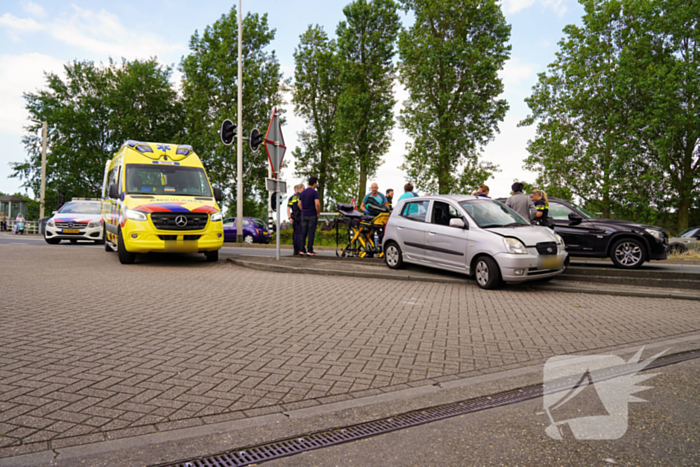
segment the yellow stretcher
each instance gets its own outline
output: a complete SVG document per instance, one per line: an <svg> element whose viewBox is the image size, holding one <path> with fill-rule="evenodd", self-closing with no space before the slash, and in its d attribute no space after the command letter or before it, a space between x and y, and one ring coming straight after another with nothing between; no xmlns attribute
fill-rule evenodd
<svg viewBox="0 0 700 467"><path fill-rule="evenodd" d="M375 240L375 234L378 240L384 236L384 228L389 218L390 213L386 212L373 216L368 216L356 211L349 205L338 203L338 214L340 218L336 220L336 246L339 246L339 232L338 228L340 223L346 224L348 229L348 244L339 251L335 250L337 255L343 257L351 257L370 258L374 257L383 258L384 253L381 246Z"/></svg>

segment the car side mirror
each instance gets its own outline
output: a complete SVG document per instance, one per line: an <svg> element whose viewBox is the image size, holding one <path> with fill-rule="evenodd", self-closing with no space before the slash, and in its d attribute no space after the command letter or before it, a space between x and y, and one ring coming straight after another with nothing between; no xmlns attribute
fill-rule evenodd
<svg viewBox="0 0 700 467"><path fill-rule="evenodd" d="M575 213L572 212L568 214L568 218L571 224L578 224L582 222L582 217Z"/></svg>
<svg viewBox="0 0 700 467"><path fill-rule="evenodd" d="M449 222L449 226L468 230L468 226L465 223L463 219L457 218L451 218Z"/></svg>
<svg viewBox="0 0 700 467"><path fill-rule="evenodd" d="M221 189L217 187L214 187L213 189L215 201L220 204L223 198Z"/></svg>
<svg viewBox="0 0 700 467"><path fill-rule="evenodd" d="M109 186L109 197L113 199L118 199L119 197L119 191L118 186L115 182Z"/></svg>
<svg viewBox="0 0 700 467"><path fill-rule="evenodd" d="M54 215L58 213L58 211L52 211L52 215Z"/></svg>

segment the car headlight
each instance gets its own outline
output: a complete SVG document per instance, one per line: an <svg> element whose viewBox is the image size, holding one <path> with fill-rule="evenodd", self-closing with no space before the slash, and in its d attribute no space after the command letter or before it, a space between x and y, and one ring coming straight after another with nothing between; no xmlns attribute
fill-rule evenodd
<svg viewBox="0 0 700 467"><path fill-rule="evenodd" d="M663 232L659 230L655 229L645 229L645 231L651 235L658 241L662 241L663 239Z"/></svg>
<svg viewBox="0 0 700 467"><path fill-rule="evenodd" d="M147 217L145 213L138 211L127 209L126 208L125 213L126 218L131 220L138 221L146 221Z"/></svg>
<svg viewBox="0 0 700 467"><path fill-rule="evenodd" d="M92 221L88 223L88 228L93 228L102 226L101 225L101 221Z"/></svg>
<svg viewBox="0 0 700 467"><path fill-rule="evenodd" d="M50 220L47 222L47 226L51 227L55 227L55 225L54 220Z"/></svg>
<svg viewBox="0 0 700 467"><path fill-rule="evenodd" d="M506 237L504 240L505 247L507 252L513 254L528 254L527 249L523 243L519 240L515 238L510 237Z"/></svg>
<svg viewBox="0 0 700 467"><path fill-rule="evenodd" d="M222 216L221 212L217 212L212 214L211 213L210 220L214 222L216 221L220 221L222 220Z"/></svg>
<svg viewBox="0 0 700 467"><path fill-rule="evenodd" d="M559 234L555 233L554 233L556 240L558 251L562 251L566 249L565 241L564 240Z"/></svg>

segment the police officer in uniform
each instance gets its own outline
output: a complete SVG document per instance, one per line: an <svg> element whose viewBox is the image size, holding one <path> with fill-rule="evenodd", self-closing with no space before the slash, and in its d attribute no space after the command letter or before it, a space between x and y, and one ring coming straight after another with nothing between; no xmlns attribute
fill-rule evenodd
<svg viewBox="0 0 700 467"><path fill-rule="evenodd" d="M300 192L304 190L304 184L299 184L294 187L294 194L289 200L287 208L287 215L293 227L293 240L294 256L300 255L300 251L302 248L302 241L301 210L298 205L299 198L298 196Z"/></svg>

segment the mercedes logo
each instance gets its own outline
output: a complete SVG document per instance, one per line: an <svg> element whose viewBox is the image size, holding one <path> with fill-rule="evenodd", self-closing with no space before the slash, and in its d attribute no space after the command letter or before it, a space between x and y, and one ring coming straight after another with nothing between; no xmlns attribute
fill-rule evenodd
<svg viewBox="0 0 700 467"><path fill-rule="evenodd" d="M185 216L181 215L175 218L175 224L180 227L185 227L187 224L187 219Z"/></svg>
<svg viewBox="0 0 700 467"><path fill-rule="evenodd" d="M550 247L547 248L548 253L552 253L553 251L554 250Z"/></svg>
<svg viewBox="0 0 700 467"><path fill-rule="evenodd" d="M69 228L73 228L74 227L73 223L69 223L68 226Z"/></svg>

